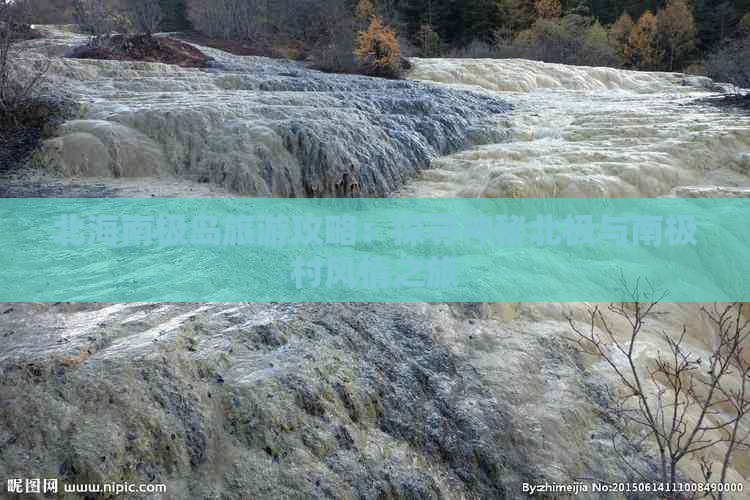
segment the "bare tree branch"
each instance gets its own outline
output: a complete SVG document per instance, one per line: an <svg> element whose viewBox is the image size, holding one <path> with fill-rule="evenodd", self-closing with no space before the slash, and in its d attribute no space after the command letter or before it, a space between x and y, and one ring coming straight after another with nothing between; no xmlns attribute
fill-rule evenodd
<svg viewBox="0 0 750 500"><path fill-rule="evenodd" d="M606 310L609 314L624 320L631 327L624 340L617 336L607 315L597 306L588 308L587 328L580 327L571 315L567 318L579 350L600 359L614 374L621 387L619 400L607 410L612 416L645 431L645 436L638 443L652 442L658 451L660 481L676 482L680 462L687 456L699 456L703 480L716 477L714 470L718 465L719 481L725 482L735 450L750 448L750 432L743 434L741 424L750 410L750 365L743 355L743 349L750 337L750 320L743 315L743 305L738 303L710 309L704 307L700 310L715 330L715 340L706 366L702 359L687 348L687 328L683 327L677 336L660 331L667 350L658 352L653 367L644 366L636 356L635 348L644 327L661 314L657 307L663 295L656 294L650 283L638 280L627 292L634 302L610 304ZM720 465L709 461L704 454L721 444L726 446ZM710 493L711 498L723 499L723 491ZM644 297L658 297L648 302L639 302ZM628 433L626 424L623 428L623 435ZM633 442L625 435L626 441Z"/></svg>

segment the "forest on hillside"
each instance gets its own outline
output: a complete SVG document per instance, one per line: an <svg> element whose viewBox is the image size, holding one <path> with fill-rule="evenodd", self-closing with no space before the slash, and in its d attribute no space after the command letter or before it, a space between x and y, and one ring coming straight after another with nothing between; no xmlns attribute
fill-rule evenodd
<svg viewBox="0 0 750 500"><path fill-rule="evenodd" d="M114 31L143 31L128 13L158 10L157 26L160 31L193 31L213 40L240 42L254 54L310 60L323 70L397 76L405 63L404 56L522 58L569 64L699 73L746 87L750 76L746 61L750 59L750 0L316 0L27 0L34 23L80 23L95 36Z"/></svg>

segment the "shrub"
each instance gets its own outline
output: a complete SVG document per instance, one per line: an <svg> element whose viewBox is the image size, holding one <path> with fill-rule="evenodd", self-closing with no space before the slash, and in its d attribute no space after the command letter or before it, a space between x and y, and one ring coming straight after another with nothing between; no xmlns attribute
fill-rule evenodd
<svg viewBox="0 0 750 500"><path fill-rule="evenodd" d="M706 76L706 69L704 64L698 63L690 63L683 69L684 73L691 75Z"/></svg>
<svg viewBox="0 0 750 500"><path fill-rule="evenodd" d="M494 59L520 57L517 52L511 55L512 46L508 45L493 45L481 40L474 40L462 48L454 48L447 53L447 57L452 58L485 59ZM502 50L507 47L510 50Z"/></svg>
<svg viewBox="0 0 750 500"><path fill-rule="evenodd" d="M296 58L309 60L315 68L325 71L347 73L364 73L376 76L395 77L399 75L403 62L401 58L403 48L393 30L385 25L377 13L379 9L388 12L384 5L368 0L353 2L349 0L277 0L273 2L266 0L187 0L188 17L194 28L210 38L247 42L265 55L278 56L279 52L291 50ZM356 29L363 28L358 36Z"/></svg>
<svg viewBox="0 0 750 500"><path fill-rule="evenodd" d="M379 17L374 15L367 30L359 32L355 53L362 64L367 74L391 78L397 78L401 71L401 50L396 34L389 27L385 26Z"/></svg>
<svg viewBox="0 0 750 500"><path fill-rule="evenodd" d="M155 37L147 34L127 35L117 34L102 40L96 46L88 45L78 47L67 55L72 58L110 60L158 62L166 64L172 64L184 67L206 67L210 64L211 58L193 46L175 39L167 37Z"/></svg>
<svg viewBox="0 0 750 500"><path fill-rule="evenodd" d="M25 47L19 42L41 36L28 25L28 5L25 0L0 0L0 171L9 171L26 163L42 139L48 125L54 126L54 121L62 114L63 101L56 97L43 96L41 91L51 59L35 57L22 58Z"/></svg>
<svg viewBox="0 0 750 500"><path fill-rule="evenodd" d="M31 31L29 25L24 23L26 14L25 10L26 4L22 1L0 0L0 113L5 121L12 117L12 110L34 96L49 67L49 61L37 66L34 70L21 72L18 63L22 50L18 47L16 42L25 37L20 31Z"/></svg>
<svg viewBox="0 0 750 500"><path fill-rule="evenodd" d="M517 33L513 39L513 43L514 45L530 47L538 43L540 39L540 34L538 30L532 29L527 29L521 31Z"/></svg>
<svg viewBox="0 0 750 500"><path fill-rule="evenodd" d="M518 57L540 60L547 62L576 65L599 66L619 66L621 62L606 42L606 33L603 28L595 23L589 26L580 15L571 20L569 15L561 20L538 19L530 30L526 30L518 34L513 43L512 48L504 47L503 52L516 52Z"/></svg>

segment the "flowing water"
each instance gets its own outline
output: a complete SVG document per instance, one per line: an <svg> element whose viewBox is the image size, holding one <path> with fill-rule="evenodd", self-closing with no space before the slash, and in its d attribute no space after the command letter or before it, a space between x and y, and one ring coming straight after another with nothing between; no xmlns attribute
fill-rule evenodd
<svg viewBox="0 0 750 500"><path fill-rule="evenodd" d="M495 129L487 126L487 117L509 110L508 104L483 92L461 92L439 85L326 74L310 70L297 63L254 57L236 57L216 50L203 49L215 59L211 69L184 69L164 64L82 60L53 58L48 80L57 92L64 92L84 103L80 119L67 122L37 157L40 169L67 177L124 179L127 194L138 194L135 186L142 185L140 196L172 194L180 195L178 180L183 186L183 195L195 191L196 184L206 184L241 195L293 197L339 196L383 196L393 192L435 157L456 151L478 140L500 140ZM38 56L64 54L82 40L66 32L51 29L51 39L30 44ZM161 179L154 190L149 182L126 182L136 178Z"/></svg>
<svg viewBox="0 0 750 500"><path fill-rule="evenodd" d="M57 136L46 143L36 165L68 184L97 184L121 196L337 196L480 197L599 197L750 196L750 116L695 102L721 89L708 79L677 74L632 72L605 68L580 68L519 60L415 60L410 79L431 83L395 82L320 74L291 63L230 55L205 48L219 63L211 70L183 69L157 64L54 59L50 77L55 86L85 103L82 118L64 124ZM583 304L491 304L475 323L455 318L444 305L413 305L414 309L431 309L447 345L472 359L483 375L502 391L507 378L535 371L533 366L519 366L519 374L508 374L504 366L518 364L533 351L524 339L558 337L568 331L564 315L586 318ZM567 447L581 445L565 441L568 431L587 433L581 417L555 416L576 382L558 377L535 380L534 390L515 394L530 432L539 427L552 435L552 445L538 444L539 460L565 466ZM670 315L658 320L655 328L673 330L687 324L690 350L707 355L714 334L694 304L664 304ZM117 321L121 330L166 331L177 329L191 314L179 306L179 315L165 310L165 320L128 316L130 308L140 313L141 305L104 307L95 314L97 322ZM39 58L62 55L83 38L52 28L50 39L31 43ZM664 342L652 331L645 333L636 352L644 366L651 366ZM738 451L730 479L750 478L750 455ZM467 339L476 336L505 338L478 350ZM510 335L518 344L508 351L494 346ZM699 465L690 461L686 471L695 478ZM589 364L601 376L607 373L606 366ZM204 305L194 308L193 315L208 314ZM39 322L66 322L41 316ZM74 333L85 328L77 324L67 329ZM72 318L81 314L57 311ZM213 306L217 312L229 306Z"/></svg>
<svg viewBox="0 0 750 500"><path fill-rule="evenodd" d="M528 61L440 60L418 60L411 77L457 85L475 85L501 96L514 105L514 112L499 119L499 125L509 130L508 142L475 148L435 161L431 169L402 191L402 195L422 197L644 197L703 195L725 191L743 193L750 185L750 115L731 113L695 101L716 90L709 79L675 74L624 71L605 68L582 68Z"/></svg>
<svg viewBox="0 0 750 500"><path fill-rule="evenodd" d="M497 117L497 126L509 130L506 142L482 145L439 159L399 192L402 197L750 197L750 114L730 111L706 104L705 98L723 88L708 79L678 74L634 72L604 68L587 68L518 60L430 60L416 60L410 77L465 88L480 88L513 104L513 113ZM668 319L640 337L635 356L642 367L654 367L658 353L668 350L657 329L677 334L683 324L687 326L687 349L707 359L717 332L707 323L696 304L664 304ZM550 321L557 333L565 329L560 320L566 314L585 319L586 306L582 304L525 304L518 307L518 317L528 331L549 331ZM750 474L750 454L744 450L734 455L732 477L747 479ZM683 464L691 477L700 477L700 469L693 456ZM603 375L610 373L608 367L600 363L592 366ZM628 325L619 325L620 342L627 337ZM719 459L723 448L712 449L711 458Z"/></svg>

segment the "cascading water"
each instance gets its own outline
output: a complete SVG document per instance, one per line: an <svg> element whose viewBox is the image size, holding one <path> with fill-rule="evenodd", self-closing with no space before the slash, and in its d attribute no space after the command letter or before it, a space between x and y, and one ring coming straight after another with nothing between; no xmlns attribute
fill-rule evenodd
<svg viewBox="0 0 750 500"><path fill-rule="evenodd" d="M412 77L461 86L476 85L513 103L515 111L499 120L498 126L510 129L508 142L478 147L435 161L432 168L402 191L402 196L433 197L654 197L700 193L705 196L718 191L744 193L750 186L750 116L725 112L714 107L693 103L716 87L709 79L668 73L646 73L605 68L585 68L518 60L495 61L475 60L416 60Z"/></svg>
<svg viewBox="0 0 750 500"><path fill-rule="evenodd" d="M484 129L487 117L510 109L506 103L485 93L461 92L433 84L325 74L307 69L298 63L254 57L239 57L206 48L202 49L216 60L213 69L185 69L164 64L53 58L48 78L58 92L63 91L86 103L81 118L62 125L57 137L47 141L35 161L44 169L67 177L108 178L167 178L174 195L188 195L195 184L207 183L240 195L293 197L346 196L383 196L392 193L419 170L428 167L432 158L466 147ZM82 41L78 37L52 29L53 39L30 45L38 58L63 53ZM173 180L183 179L183 194ZM139 195L155 194L146 188Z"/></svg>
<svg viewBox="0 0 750 500"><path fill-rule="evenodd" d="M720 88L709 79L669 73L648 73L602 68L575 67L522 60L429 60L418 60L410 77L470 89L479 87L512 103L514 111L497 118L497 126L509 131L506 142L478 146L434 161L431 168L400 190L399 197L710 197L750 196L750 115L716 108L698 101ZM716 338L716 330L705 321L696 304L663 304L661 309L668 314L640 337L634 352L643 376L654 367L660 352L669 351L660 331L679 333L683 325L687 327L686 348L708 360ZM567 335L568 327L563 318L570 315L583 323L587 320L585 304L520 304L509 323L507 308L494 316L513 328L539 335ZM735 455L731 475L737 482L750 477L750 456L744 451ZM684 473L693 478L702 478L697 456L689 456L682 465ZM611 368L602 362L591 367L599 376L612 377ZM711 459L720 460L725 449L719 446L706 452ZM627 341L628 325L620 324L615 330L621 333L620 341ZM750 430L750 422L745 422L743 432Z"/></svg>
<svg viewBox="0 0 750 500"><path fill-rule="evenodd" d="M64 124L35 159L40 168L83 183L98 182L120 196L260 196L573 197L743 196L750 190L750 117L690 103L713 89L709 79L675 74L631 72L607 68L581 68L519 60L415 60L411 79L431 82L399 82L321 74L296 64L204 50L218 61L212 70L181 69L161 64L53 59L50 82L84 104L81 118ZM500 469L516 459L497 455L511 440L486 446L460 441L474 435L478 442L502 426L486 415L499 415L516 448L532 458L531 475L562 481L618 470L608 441L613 429L595 415L595 387L608 370L595 364L582 368L566 353L560 338L569 334L566 313L586 321L582 304L391 305L371 313L365 305L332 305L329 311L302 305L68 305L9 306L2 322L16 331L0 361L12 367L18 358L33 367L59 357L65 366L94 366L114 381L158 392L138 370L154 355L159 369L149 373L161 383L182 384L166 395L189 392L194 410L177 403L191 457L179 456L181 433L168 464L187 478L193 460L206 460L227 475L225 491L231 491L233 474L210 450L218 441L244 464L240 480L262 468L277 484L292 484L295 478L263 463L278 447L277 438L254 434L252 420L278 426L277 435L295 437L295 429L306 429L311 415L289 409L320 391L322 401L338 401L338 391L345 391L341 412L359 418L353 438L336 427L331 437L317 423L292 449L299 471L319 470L329 484L347 484L360 473L359 459L330 459L330 449L356 449L373 471L387 463L388 473L420 466L445 498L464 498L463 490L493 495L515 470ZM397 398L386 421L376 393L412 398L413 385L363 386L351 368L361 362L367 380L403 380L413 370L442 406L423 418ZM653 329L673 330L687 324L690 350L707 354L713 333L692 304L664 304L670 315L659 318ZM119 412L103 415L106 443L116 457L127 430L148 415L160 422L160 412L134 396ZM410 365L413 352L429 350L410 342L419 326L467 364L449 364L438 354L434 366ZM30 42L33 58L62 55L85 38L52 28L48 39ZM638 346L638 361L648 367L664 344L653 332L646 332ZM369 324L387 360L372 374L372 351L356 334ZM215 387L204 388L206 372L222 371L222 385L235 391L219 411ZM97 478L100 457L76 441L77 466ZM727 480L750 478L750 457L738 457ZM286 402L277 405L257 388L266 386ZM68 422L70 416L54 407L50 422ZM460 429L460 438L446 446L439 436L453 436L451 429ZM161 365L174 365L187 372L166 376ZM699 478L698 463L687 462L685 474ZM418 434L427 416L438 431ZM243 428L252 428L239 446L234 441ZM398 372L390 372L394 359L406 360ZM45 393L54 399L61 393L53 383ZM248 418L247 408L272 408ZM345 369L326 363L342 356ZM203 486L216 484L216 477L203 477ZM194 492L181 481L172 488ZM340 333L351 336L341 348ZM228 413L234 420L221 427ZM471 388L481 378L481 391ZM615 325L625 335L627 325Z"/></svg>

